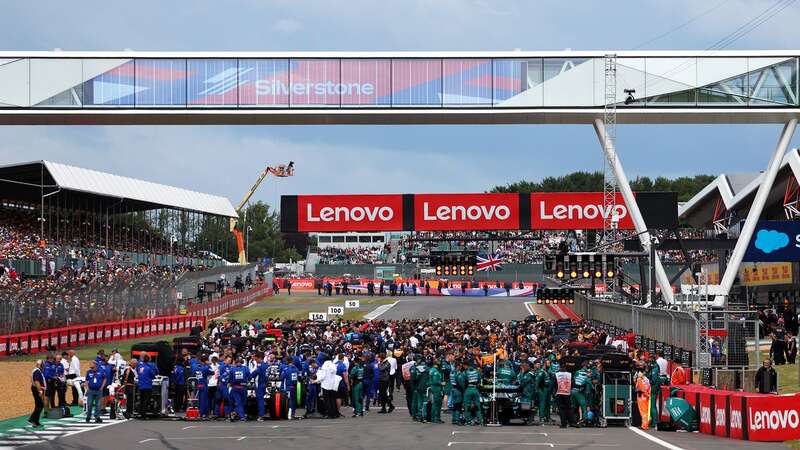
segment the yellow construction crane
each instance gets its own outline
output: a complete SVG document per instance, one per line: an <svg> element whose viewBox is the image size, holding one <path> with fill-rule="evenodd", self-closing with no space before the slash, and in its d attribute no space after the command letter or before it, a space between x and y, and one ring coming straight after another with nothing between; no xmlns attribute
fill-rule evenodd
<svg viewBox="0 0 800 450"><path fill-rule="evenodd" d="M289 177L294 175L294 162L290 161L288 165L280 165L276 167L269 166L262 172L236 208L237 215L241 213L251 197L256 191L267 175L271 173L276 177ZM238 255L238 262L241 264L246 264L247 260L245 252L243 234L241 230L237 228L238 218L230 218L230 231L236 236Z"/></svg>

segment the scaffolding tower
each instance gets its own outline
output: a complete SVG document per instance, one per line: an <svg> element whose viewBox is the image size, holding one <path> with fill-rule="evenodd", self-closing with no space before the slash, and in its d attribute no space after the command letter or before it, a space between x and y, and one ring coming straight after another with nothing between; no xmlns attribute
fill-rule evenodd
<svg viewBox="0 0 800 450"><path fill-rule="evenodd" d="M605 70L605 93L604 116L606 147L615 149L617 116L617 54L606 54L604 58ZM603 224L603 233L601 239L602 244L613 242L617 239L616 233L618 219L613 213L616 209L617 180L613 168L615 161L611 160L615 156L611 155L604 157L603 178L603 211L613 211L604 217Z"/></svg>

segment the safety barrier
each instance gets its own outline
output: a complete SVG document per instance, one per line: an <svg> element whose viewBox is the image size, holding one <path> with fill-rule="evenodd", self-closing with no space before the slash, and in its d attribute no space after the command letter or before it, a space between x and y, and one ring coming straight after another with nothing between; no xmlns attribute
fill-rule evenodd
<svg viewBox="0 0 800 450"><path fill-rule="evenodd" d="M241 308L254 301L260 300L272 294L271 286L264 284L248 291L224 297L212 302L192 305L187 308L186 315L164 316L87 325L78 325L60 328L12 334L0 336L0 357L21 353L37 353L46 351L50 348L63 349L86 345L189 331L194 322L201 321L204 327L207 319Z"/></svg>
<svg viewBox="0 0 800 450"><path fill-rule="evenodd" d="M677 396L686 400L694 409L698 418L699 431L706 434L743 440L756 441L771 441L775 442L800 439L800 393L781 395L762 394L720 390L698 385L683 385ZM670 386L663 386L659 421L666 422L670 421L670 414L665 404L669 396Z"/></svg>
<svg viewBox="0 0 800 450"><path fill-rule="evenodd" d="M573 309L587 319L609 324L626 330L633 329L636 334L646 336L654 340L664 342L671 345L694 350L696 348L699 331L696 319L689 312L676 311L654 308L650 308L595 299L590 299L583 295L576 293Z"/></svg>
<svg viewBox="0 0 800 450"><path fill-rule="evenodd" d="M206 317L197 315L182 315L178 316L166 316L87 325L79 325L60 328L0 336L0 357L20 353L26 354L43 352L53 349L57 350L93 344L182 332L188 332L195 323L199 321L205 326Z"/></svg>
<svg viewBox="0 0 800 450"><path fill-rule="evenodd" d="M212 318L240 308L254 301L260 300L272 294L272 287L266 284L263 284L249 291L231 295L210 302L191 305L187 307L187 314L207 317Z"/></svg>

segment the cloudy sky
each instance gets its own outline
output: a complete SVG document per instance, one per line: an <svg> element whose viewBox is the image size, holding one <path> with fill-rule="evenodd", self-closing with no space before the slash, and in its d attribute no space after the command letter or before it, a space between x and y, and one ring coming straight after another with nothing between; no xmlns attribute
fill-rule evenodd
<svg viewBox="0 0 800 450"><path fill-rule="evenodd" d="M174 2L139 0L133 2L37 0L34 4L24 1L5 1L0 19L0 50L205 50L247 51L380 50L576 50L677 49L705 49L772 5L778 0L697 0L571 1L410 0L364 1L243 0ZM226 196L237 202L264 165L295 160L298 174L293 178L266 183L255 197L274 204L282 193L415 192L474 192L521 179L538 179L575 170L597 170L602 167L601 153L591 126L412 126L64 127L0 127L0 164L39 159L47 159ZM619 126L618 147L629 176L688 175L697 173L748 172L763 170L781 127L777 125L663 126ZM731 49L796 49L800 40L800 2L730 45ZM674 33L652 40L692 19ZM791 146L800 146L800 138L795 137Z"/></svg>

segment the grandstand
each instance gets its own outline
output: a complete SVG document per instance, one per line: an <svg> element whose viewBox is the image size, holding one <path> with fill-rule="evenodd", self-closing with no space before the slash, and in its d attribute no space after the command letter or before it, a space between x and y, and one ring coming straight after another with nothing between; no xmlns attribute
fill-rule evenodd
<svg viewBox="0 0 800 450"><path fill-rule="evenodd" d="M0 167L0 327L0 333L60 326L139 317L166 313L177 308L174 288L183 275L218 265L224 274L229 263L214 255L224 254L225 246L232 245L227 226L229 218L237 216L228 199L221 197L49 161L35 161ZM229 282L246 271L251 275L252 267L231 266Z"/></svg>

